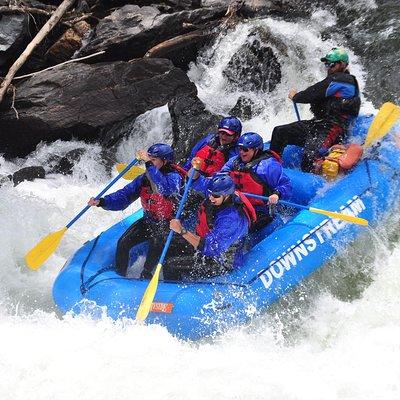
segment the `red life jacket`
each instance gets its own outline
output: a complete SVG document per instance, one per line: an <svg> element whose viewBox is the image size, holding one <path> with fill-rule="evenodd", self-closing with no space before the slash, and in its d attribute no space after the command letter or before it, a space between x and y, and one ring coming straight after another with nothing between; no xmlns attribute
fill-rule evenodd
<svg viewBox="0 0 400 400"><path fill-rule="evenodd" d="M235 191L235 194L239 197L243 204L243 210L248 219L250 223L255 223L257 220L257 216L256 211L251 203L250 199L245 196L244 194L239 191Z"/></svg>
<svg viewBox="0 0 400 400"><path fill-rule="evenodd" d="M143 179L142 186L140 192L140 200L143 209L150 214L154 219L159 221L172 219L174 215L176 203L176 199L171 197L167 197L157 192L153 192L152 187L156 185L152 185L149 177L145 176ZM167 164L161 168L162 173L165 174L171 172L178 172L181 176L187 172L184 169L175 164Z"/></svg>
<svg viewBox="0 0 400 400"><path fill-rule="evenodd" d="M253 171L253 167L259 164L263 160L274 157L281 163L280 157L266 149L261 155L261 156L247 163L243 166L239 166L240 159L239 155L234 162L232 171L229 174L233 180L237 189L242 192L250 193L262 196L270 196L273 192L269 185L265 182ZM251 198L247 200L254 206L259 205L264 205L265 201L259 199Z"/></svg>
<svg viewBox="0 0 400 400"><path fill-rule="evenodd" d="M229 157L229 150L234 146L223 146L219 144L219 138L215 137L197 152L195 156L201 158L203 161L201 169L205 176L210 176L217 172L221 170L224 164L228 161Z"/></svg>
<svg viewBox="0 0 400 400"><path fill-rule="evenodd" d="M199 211L198 212L198 223L196 227L196 233L202 238L203 238L209 233L212 228L214 220L214 216L213 216L211 211L211 207L206 207L206 206L203 201L200 207Z"/></svg>
<svg viewBox="0 0 400 400"><path fill-rule="evenodd" d="M215 212L220 210L225 207L234 206L244 213L248 219L249 225L257 220L256 212L254 208L247 197L245 197L242 193L235 191L235 193L240 199L243 203L234 203L233 201L226 204L222 204L221 206L217 208L210 205L210 203L206 201L201 204L198 214L198 223L196 227L196 233L202 238L206 236L210 231L213 228L215 216Z"/></svg>

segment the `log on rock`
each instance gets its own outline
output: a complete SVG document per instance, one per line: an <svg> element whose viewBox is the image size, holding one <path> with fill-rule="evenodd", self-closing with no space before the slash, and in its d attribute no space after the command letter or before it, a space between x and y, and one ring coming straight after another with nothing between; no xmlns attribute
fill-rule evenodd
<svg viewBox="0 0 400 400"><path fill-rule="evenodd" d="M13 78L17 72L25 62L35 48L47 35L51 31L61 18L68 9L76 0L63 0L63 1L43 27L40 30L34 38L28 45L24 51L11 67L7 74L5 78L2 82L0 86L0 103L2 102L5 94Z"/></svg>
<svg viewBox="0 0 400 400"><path fill-rule="evenodd" d="M37 144L42 141L50 141L74 137L78 139L104 141L112 127L126 120L134 118L149 110L164 105L175 97L190 93L197 93L196 87L183 71L173 66L169 60L148 58L123 62L92 64L72 63L40 73L16 85L15 107L20 115L18 120L10 108L11 96L0 107L0 152L8 156L23 156L34 150ZM122 136L129 132L122 131L118 134Z"/></svg>
<svg viewBox="0 0 400 400"><path fill-rule="evenodd" d="M195 30L191 26L201 25L207 22L221 19L225 13L226 8L202 8L190 11L183 11L170 14L162 14L157 8L148 6L140 7L136 5L130 4L116 10L108 16L100 21L96 28L95 34L86 47L81 50L81 56L102 50L107 51L102 60L110 61L117 60L128 60L143 57L149 49L164 41L189 32Z"/></svg>
<svg viewBox="0 0 400 400"><path fill-rule="evenodd" d="M217 35L217 32L210 29L204 30L202 29L187 33L165 41L151 48L145 55L145 57L154 58L166 58L172 61L175 66L187 71L189 63L195 61L197 58L198 53L200 49Z"/></svg>

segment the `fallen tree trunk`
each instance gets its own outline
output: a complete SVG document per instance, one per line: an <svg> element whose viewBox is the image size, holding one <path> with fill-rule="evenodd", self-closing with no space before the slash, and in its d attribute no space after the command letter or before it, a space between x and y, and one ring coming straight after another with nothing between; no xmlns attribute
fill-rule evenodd
<svg viewBox="0 0 400 400"><path fill-rule="evenodd" d="M1 103L8 88L13 78L17 72L25 62L35 48L47 35L51 31L61 18L68 9L76 0L64 0L60 5L55 11L50 18L46 23L40 30L34 38L28 45L24 51L11 67L3 81L0 86L0 103Z"/></svg>

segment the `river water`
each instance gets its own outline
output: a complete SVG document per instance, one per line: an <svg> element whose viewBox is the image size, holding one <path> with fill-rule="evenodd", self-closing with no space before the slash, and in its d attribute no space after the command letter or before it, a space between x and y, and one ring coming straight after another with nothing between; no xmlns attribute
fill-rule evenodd
<svg viewBox="0 0 400 400"><path fill-rule="evenodd" d="M11 173L23 166L45 164L52 154L62 155L74 148L85 147L90 149L75 167L72 176L50 175L44 180L22 183L14 188L9 183L0 187L0 399L20 400L67 399L220 399L323 400L344 399L400 399L400 242L396 232L399 223L398 210L394 210L379 227L368 228L359 240L263 315L218 337L194 343L179 341L160 326L144 326L128 320L114 322L104 316L96 320L83 316L59 315L51 298L52 283L63 264L83 243L136 209L136 204L122 212L111 213L96 209L90 211L66 233L58 249L45 265L36 272L26 269L23 255L45 235L62 227L85 205L88 197L100 191L110 179L101 161L101 149L95 145L61 141L48 145L43 145L27 158L9 161L0 158L0 174ZM318 9L309 21L288 22L269 18L240 25L202 54L189 71L190 78L197 84L201 98L211 110L226 113L243 93L228 89L222 75L229 53L240 47L253 25L265 26L288 44L288 57L283 60L282 82L274 92L263 96L244 92L262 105L263 113L244 124L244 129L258 131L268 140L273 126L295 120L295 116L286 95L291 86L300 89L325 75L317 58L336 44L347 45L346 39L337 35L326 38L325 32L333 31L338 21L334 13ZM140 145L133 137L122 143L115 160L128 162L137 148L170 138L171 128L167 107L162 107L141 116L132 128L133 132L147 132ZM358 56L348 47L352 62L352 72L358 76L364 97L363 112L371 112L373 95L366 88L370 73L363 56ZM377 4L357 1L372 13L377 13ZM310 115L303 106L300 111L304 119Z"/></svg>

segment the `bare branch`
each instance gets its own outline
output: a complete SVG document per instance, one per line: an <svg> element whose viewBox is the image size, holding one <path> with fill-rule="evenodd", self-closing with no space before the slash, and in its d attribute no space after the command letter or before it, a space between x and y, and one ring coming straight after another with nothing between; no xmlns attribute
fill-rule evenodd
<svg viewBox="0 0 400 400"><path fill-rule="evenodd" d="M17 109L15 107L15 101L16 89L14 85L11 85L13 91L13 95L11 109L13 109L16 115L16 119L19 119L19 115Z"/></svg>
<svg viewBox="0 0 400 400"><path fill-rule="evenodd" d="M67 64L79 61L97 56L105 53L105 51L100 51L93 54L79 58L69 60L53 66L49 67L45 69L28 74L20 76L14 77L13 80L16 80L34 76L41 73L58 67Z"/></svg>
<svg viewBox="0 0 400 400"><path fill-rule="evenodd" d="M7 89L15 75L28 58L37 45L41 42L54 27L58 22L64 14L69 7L73 4L75 0L63 0L63 1L43 27L40 30L34 38L28 45L18 59L14 62L0 86L0 103L1 103L7 90Z"/></svg>

